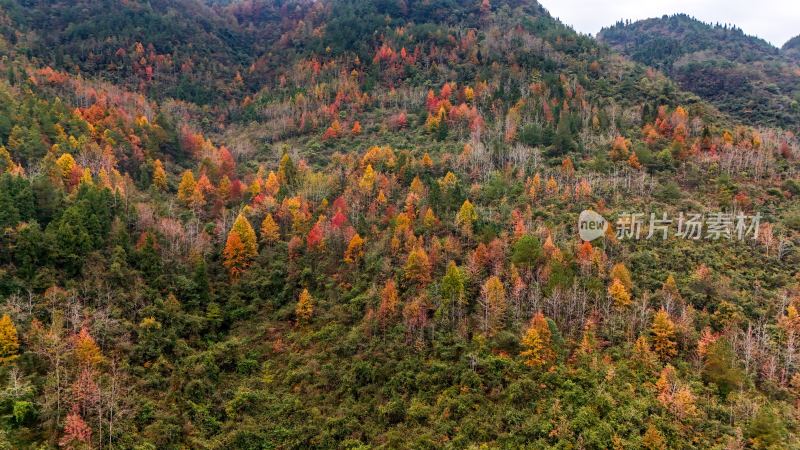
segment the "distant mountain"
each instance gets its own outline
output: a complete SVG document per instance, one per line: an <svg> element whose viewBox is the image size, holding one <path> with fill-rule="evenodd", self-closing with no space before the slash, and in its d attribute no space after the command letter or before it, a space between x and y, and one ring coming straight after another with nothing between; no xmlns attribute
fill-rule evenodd
<svg viewBox="0 0 800 450"><path fill-rule="evenodd" d="M789 50L800 47L800 39L795 38L784 45L783 51L759 38L744 34L742 30L734 26L708 24L681 14L629 23L620 22L598 33L598 39L634 60L662 70L673 78L685 89L693 92L715 104L719 109L760 125L777 125L796 129L800 121L800 72Z"/></svg>
<svg viewBox="0 0 800 450"><path fill-rule="evenodd" d="M783 46L781 50L783 55L792 59L800 65L800 35L798 35L786 42Z"/></svg>
<svg viewBox="0 0 800 450"><path fill-rule="evenodd" d="M799 35L792 38L783 45L782 50L786 51L791 50L795 50L800 49L800 35Z"/></svg>
<svg viewBox="0 0 800 450"><path fill-rule="evenodd" d="M97 75L106 80L133 89L141 89L143 85L152 97L167 96L202 104L215 100L221 92L231 93L229 88L237 73L247 68L254 58L279 36L280 27L269 21L280 22L280 14L273 12L260 21L256 30L246 30L237 24L231 8L209 5L198 0L77 0L73 1L17 0L2 0L0 9L8 19L0 23L0 34L21 53L55 69L92 76ZM271 2L262 9L277 7Z"/></svg>

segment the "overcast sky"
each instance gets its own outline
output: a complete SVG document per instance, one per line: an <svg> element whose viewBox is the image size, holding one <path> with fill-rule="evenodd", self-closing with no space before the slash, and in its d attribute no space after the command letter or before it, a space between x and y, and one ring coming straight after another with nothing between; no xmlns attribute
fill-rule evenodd
<svg viewBox="0 0 800 450"><path fill-rule="evenodd" d="M685 13L705 22L734 24L743 30L745 34L758 36L779 47L792 37L800 34L800 0L760 0L755 2L744 0L540 0L541 4L547 8L551 14L580 32L595 35L602 27L611 25L621 19L637 20L654 17L659 17L665 14Z"/></svg>

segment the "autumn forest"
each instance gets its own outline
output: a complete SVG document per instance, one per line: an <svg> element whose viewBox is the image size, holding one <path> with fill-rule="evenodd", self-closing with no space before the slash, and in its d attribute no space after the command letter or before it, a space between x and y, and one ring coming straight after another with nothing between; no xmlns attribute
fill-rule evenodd
<svg viewBox="0 0 800 450"><path fill-rule="evenodd" d="M611 25L594 38L574 31L531 0L0 0L0 449L364 449L379 448L518 449L775 449L800 448L800 58L797 37L779 49L736 28L712 26L683 15ZM724 213L735 219L724 235L687 238L674 231L647 239L650 214L659 217ZM581 240L578 216L587 209L603 216L609 225L596 240ZM624 216L635 211L646 217L641 239L626 236ZM735 217L760 218L737 239Z"/></svg>

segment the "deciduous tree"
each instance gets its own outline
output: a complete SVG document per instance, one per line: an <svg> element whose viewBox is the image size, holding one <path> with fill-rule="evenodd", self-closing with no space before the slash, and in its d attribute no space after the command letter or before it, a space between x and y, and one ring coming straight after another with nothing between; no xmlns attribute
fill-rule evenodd
<svg viewBox="0 0 800 450"><path fill-rule="evenodd" d="M314 301L307 288L302 290L295 308L295 313L298 323L309 323L314 313Z"/></svg>
<svg viewBox="0 0 800 450"><path fill-rule="evenodd" d="M430 273L431 267L428 256L424 249L421 247L416 247L408 255L404 268L404 275L407 280L423 284L430 281Z"/></svg>
<svg viewBox="0 0 800 450"><path fill-rule="evenodd" d="M481 308L481 321L483 332L492 335L502 326L507 307L506 298L506 290L501 280L496 276L492 276L486 280L482 287L481 296L479 300Z"/></svg>
<svg viewBox="0 0 800 450"><path fill-rule="evenodd" d="M669 315L665 309L661 308L654 316L651 332L653 339L653 349L659 356L662 360L667 360L677 355L677 348L675 340L675 326Z"/></svg>
<svg viewBox="0 0 800 450"><path fill-rule="evenodd" d="M354 234L349 243L344 255L344 261L349 264L353 264L363 257L364 253L364 240L358 233Z"/></svg>
<svg viewBox="0 0 800 450"><path fill-rule="evenodd" d="M261 224L260 230L261 234L261 240L268 244L276 242L280 239L280 232L279 227L273 218L271 213L267 213Z"/></svg>
<svg viewBox="0 0 800 450"><path fill-rule="evenodd" d="M223 261L225 266L228 270L230 275L233 279L237 279L250 265L257 252L257 246L255 232L247 219L241 213L237 218L231 230L228 235L223 253Z"/></svg>
<svg viewBox="0 0 800 450"><path fill-rule="evenodd" d="M533 316L521 341L521 344L524 350L520 354L527 366L532 367L538 367L551 364L555 358L555 354L552 347L552 334L548 322L542 313L538 312Z"/></svg>
<svg viewBox="0 0 800 450"><path fill-rule="evenodd" d="M463 203L456 216L456 225L460 227L464 235L468 236L472 235L474 221L477 221L478 217L477 213L473 204L467 199Z"/></svg>
<svg viewBox="0 0 800 450"><path fill-rule="evenodd" d="M157 189L163 191L167 189L167 175L162 163L159 159L154 160L153 179L153 186Z"/></svg>
<svg viewBox="0 0 800 450"><path fill-rule="evenodd" d="M64 433L62 437L59 441L59 446L66 449L71 450L87 449L91 448L92 440L92 428L84 421L79 412L76 404L67 416L65 422L64 429Z"/></svg>
<svg viewBox="0 0 800 450"><path fill-rule="evenodd" d="M4 314L0 320L0 362L6 362L16 358L19 350L19 341L16 327L8 314Z"/></svg>
<svg viewBox="0 0 800 450"><path fill-rule="evenodd" d="M629 293L623 284L618 278L614 278L608 289L608 295L614 302L617 307L624 307L630 305L631 301L632 301Z"/></svg>
<svg viewBox="0 0 800 450"><path fill-rule="evenodd" d="M465 288L466 280L466 275L463 270L458 267L454 261L449 261L446 271L439 285L440 294L443 300L441 311L436 311L441 315L449 316L451 321L454 322L461 317L461 313L466 305L466 292Z"/></svg>
<svg viewBox="0 0 800 450"><path fill-rule="evenodd" d="M399 297L395 282L391 279L388 279L381 291L380 297L381 299L378 311L378 315L379 321L384 328L388 322L397 313L399 302Z"/></svg>
<svg viewBox="0 0 800 450"><path fill-rule="evenodd" d="M630 291L633 289L633 285L631 275L629 271L626 266L622 263L618 263L611 267L609 274L609 278L614 279L618 279L622 283L626 290Z"/></svg>
<svg viewBox="0 0 800 450"><path fill-rule="evenodd" d="M178 198L186 204L189 204L194 193L196 185L196 182L192 170L187 170L183 172L178 188Z"/></svg>
<svg viewBox="0 0 800 450"><path fill-rule="evenodd" d="M79 366L86 368L91 368L103 361L103 357L98 346L86 327L82 327L77 335L74 336L74 354Z"/></svg>

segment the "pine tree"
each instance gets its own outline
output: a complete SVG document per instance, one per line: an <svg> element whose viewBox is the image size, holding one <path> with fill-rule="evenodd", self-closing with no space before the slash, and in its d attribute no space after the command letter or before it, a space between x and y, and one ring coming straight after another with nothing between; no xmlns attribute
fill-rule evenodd
<svg viewBox="0 0 800 450"><path fill-rule="evenodd" d="M428 169L432 169L434 164L433 160L428 152L424 152L422 159L422 164L424 168Z"/></svg>
<svg viewBox="0 0 800 450"><path fill-rule="evenodd" d="M549 364L555 359L555 354L552 348L552 334L550 330L548 322L542 313L538 312L531 320L527 329L521 341L521 344L524 350L519 355L524 358L524 363L530 367L537 367Z"/></svg>
<svg viewBox="0 0 800 450"><path fill-rule="evenodd" d="M526 234L518 239L514 244L512 248L511 262L518 267L527 269L531 269L541 262L544 255L544 250L538 237Z"/></svg>
<svg viewBox="0 0 800 450"><path fill-rule="evenodd" d="M423 223L425 227L429 230L433 229L436 225L438 223L438 219L434 213L432 208L427 208L425 214L423 218Z"/></svg>
<svg viewBox="0 0 800 450"><path fill-rule="evenodd" d="M559 189L557 181L551 176L548 180L545 187L545 192L550 195L554 195L558 193Z"/></svg>
<svg viewBox="0 0 800 450"><path fill-rule="evenodd" d="M653 350L662 360L666 360L677 355L677 347L675 341L675 326L665 309L661 308L654 316L651 332L653 336Z"/></svg>
<svg viewBox="0 0 800 450"><path fill-rule="evenodd" d="M422 182L419 176L415 176L410 185L410 191L420 197L424 196L425 192L425 186Z"/></svg>
<svg viewBox="0 0 800 450"><path fill-rule="evenodd" d="M309 323L313 315L314 309L314 301L312 297L307 289L303 289L299 297L297 304L295 308L295 313L298 323Z"/></svg>
<svg viewBox="0 0 800 450"><path fill-rule="evenodd" d="M155 188L162 191L166 190L168 185L167 182L167 175L163 166L162 162L157 158L154 162L153 177L153 181L152 183Z"/></svg>
<svg viewBox="0 0 800 450"><path fill-rule="evenodd" d="M561 170L562 174L568 178L570 178L574 175L575 171L574 164L570 157L567 157L562 160L561 166Z"/></svg>
<svg viewBox="0 0 800 450"><path fill-rule="evenodd" d="M252 180L252 183L248 186L247 191L251 198L255 198L262 192L263 186L262 180L257 177Z"/></svg>
<svg viewBox="0 0 800 450"><path fill-rule="evenodd" d="M9 315L5 313L0 320L0 362L5 362L13 360L17 357L19 349L19 341L17 331L15 326Z"/></svg>

